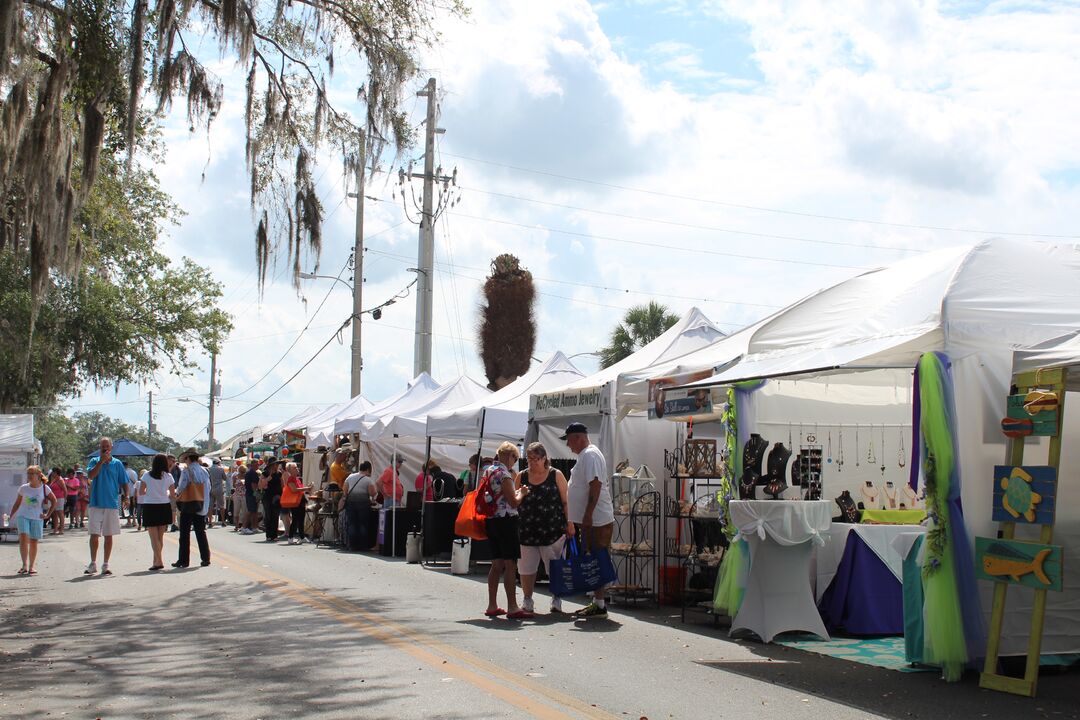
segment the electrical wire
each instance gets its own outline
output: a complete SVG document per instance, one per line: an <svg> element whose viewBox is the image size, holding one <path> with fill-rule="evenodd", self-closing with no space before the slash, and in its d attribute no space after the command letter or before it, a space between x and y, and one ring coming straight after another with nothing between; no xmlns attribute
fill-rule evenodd
<svg viewBox="0 0 1080 720"><path fill-rule="evenodd" d="M910 223L902 223L774 208L744 204L677 194L576 177L557 173L533 169L450 153L444 153L451 157L532 174L613 189L650 195L672 199L695 202L739 209L840 222L855 223L898 228L996 236L1026 237L1050 239L1080 239L1080 235L1056 234L1028 232L1016 232Z"/></svg>

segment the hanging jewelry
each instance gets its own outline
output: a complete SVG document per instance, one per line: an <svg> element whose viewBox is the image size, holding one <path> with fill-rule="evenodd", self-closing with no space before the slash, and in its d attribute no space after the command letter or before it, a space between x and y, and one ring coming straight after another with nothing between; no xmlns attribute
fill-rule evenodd
<svg viewBox="0 0 1080 720"><path fill-rule="evenodd" d="M790 422L789 424L788 446L789 450L792 446L792 427Z"/></svg>
<svg viewBox="0 0 1080 720"><path fill-rule="evenodd" d="M842 468L844 464L844 453L843 434L842 425L839 429L838 438L838 451L839 449L837 460L837 473L842 472Z"/></svg>
<svg viewBox="0 0 1080 720"><path fill-rule="evenodd" d="M869 429L869 439L867 455L868 464L872 466L876 464L876 456L874 446L874 438L872 424Z"/></svg>
<svg viewBox="0 0 1080 720"><path fill-rule="evenodd" d="M828 434L828 450L827 463L831 465L833 461L832 452L832 446L831 429L829 429Z"/></svg>
<svg viewBox="0 0 1080 720"><path fill-rule="evenodd" d="M860 467L860 451L859 447L860 443L859 436L859 427L860 426L856 425L856 446L855 450L856 456L856 467Z"/></svg>
<svg viewBox="0 0 1080 720"><path fill-rule="evenodd" d="M884 477L886 468L885 463L886 449L885 430L885 426L883 423L881 430L881 445L880 450L882 454L880 470L883 477Z"/></svg>
<svg viewBox="0 0 1080 720"><path fill-rule="evenodd" d="M903 469L906 465L906 452L904 442L904 438L903 427L901 426L899 430L899 439L898 462L898 466Z"/></svg>

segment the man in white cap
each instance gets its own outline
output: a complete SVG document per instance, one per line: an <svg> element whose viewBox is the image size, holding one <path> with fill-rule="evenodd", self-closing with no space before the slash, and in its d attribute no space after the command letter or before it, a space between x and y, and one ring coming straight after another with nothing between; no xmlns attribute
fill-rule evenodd
<svg viewBox="0 0 1080 720"><path fill-rule="evenodd" d="M567 488L567 497L570 522L575 523L578 539L585 549L609 549L614 529L614 517L609 478L604 457L600 450L589 441L587 428L584 424L575 422L570 424L560 439L565 440L568 447L577 457L577 461L571 472ZM603 586L593 593L593 602L574 614L579 618L607 617L605 590Z"/></svg>

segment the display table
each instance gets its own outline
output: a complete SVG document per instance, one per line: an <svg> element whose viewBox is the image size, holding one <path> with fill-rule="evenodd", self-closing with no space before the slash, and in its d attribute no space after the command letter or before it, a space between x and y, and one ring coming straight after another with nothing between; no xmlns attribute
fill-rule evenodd
<svg viewBox="0 0 1080 720"><path fill-rule="evenodd" d="M898 537L922 534L926 530L919 525L875 525L834 523L828 531L828 542L816 553L818 608L826 627L831 632L843 629L852 635L900 635L904 634L903 554L895 549L894 542Z"/></svg>
<svg viewBox="0 0 1080 720"><path fill-rule="evenodd" d="M745 593L739 610L731 625L731 635L740 630L751 630L764 642L771 642L776 635L790 631L805 631L829 640L828 634L816 607L810 580L810 566L814 545L824 545L829 527L832 504L828 501L732 500L729 505L729 513L740 538L747 540L750 556L750 567Z"/></svg>
<svg viewBox="0 0 1080 720"><path fill-rule="evenodd" d="M454 535L454 524L461 505L461 500L443 500L435 502L426 502L423 506L423 525L422 534L423 554L424 558L434 558L440 554L445 554L449 556L452 552Z"/></svg>

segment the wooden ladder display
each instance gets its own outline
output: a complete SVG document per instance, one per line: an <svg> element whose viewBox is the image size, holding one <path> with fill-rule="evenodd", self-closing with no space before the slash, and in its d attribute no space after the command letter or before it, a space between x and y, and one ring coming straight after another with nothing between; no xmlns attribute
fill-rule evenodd
<svg viewBox="0 0 1080 720"><path fill-rule="evenodd" d="M994 480L993 520L1000 522L998 538L976 538L976 574L979 579L995 582L991 619L984 669L980 677L980 687L1031 697L1036 695L1041 647L1048 590L1062 591L1062 547L1052 545L1061 451L1061 438L1067 369L1055 368L1015 374L1002 427L1011 438L1007 453L1007 465L995 467ZM1025 672L1021 679L997 673L1007 594L1010 584L1034 588L1034 596ZM1023 465L1026 434L1050 437L1047 466L1030 466ZM1017 524L1040 526L1039 543L1013 540Z"/></svg>

